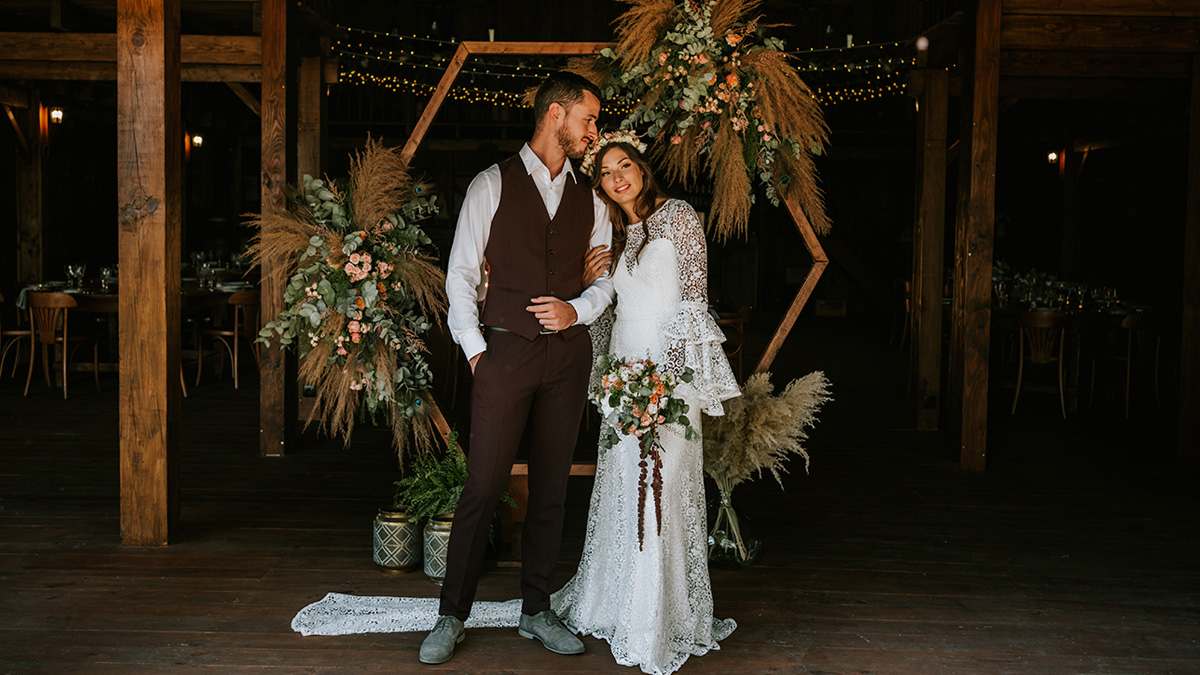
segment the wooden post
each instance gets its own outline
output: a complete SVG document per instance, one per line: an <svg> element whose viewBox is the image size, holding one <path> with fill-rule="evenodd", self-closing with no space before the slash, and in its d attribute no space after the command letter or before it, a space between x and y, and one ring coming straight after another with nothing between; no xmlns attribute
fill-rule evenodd
<svg viewBox="0 0 1200 675"><path fill-rule="evenodd" d="M299 71L299 88L297 100L297 161L296 184L298 188L303 189L303 176L307 174L317 178L321 176L323 146L322 121L324 83L322 81L322 59L318 57L307 57L302 59Z"/></svg>
<svg viewBox="0 0 1200 675"><path fill-rule="evenodd" d="M1200 55L1192 58L1191 88L1189 117L1190 123L1188 157L1188 172L1186 218L1184 241L1184 267L1182 297L1179 430L1178 437L1178 458L1181 465L1193 470L1200 469Z"/></svg>
<svg viewBox="0 0 1200 675"><path fill-rule="evenodd" d="M179 518L179 468L180 226L183 136L180 108L180 0L118 0L117 67L118 99L118 186L119 264L124 272L119 297L120 355L120 412L121 540L124 545L165 545L176 530Z"/></svg>
<svg viewBox="0 0 1200 675"><path fill-rule="evenodd" d="M989 371L991 279L994 232L995 173L999 106L999 61L1001 0L976 0L968 5L963 55L962 140L955 246L954 340L951 347L960 354L956 368L952 368L952 387L961 392L960 467L961 471L982 471L986 466L987 412Z"/></svg>
<svg viewBox="0 0 1200 675"><path fill-rule="evenodd" d="M917 98L921 145L918 164L918 213L915 227L912 293L912 325L911 348L915 376L916 430L938 430L941 406L942 316L946 173L946 154L948 99L948 74L943 68L922 71L923 85Z"/></svg>
<svg viewBox="0 0 1200 675"><path fill-rule="evenodd" d="M287 53L288 29L286 0L262 0L261 178L261 213L265 214L286 208L287 146ZM276 343L260 352L260 452L264 455L282 455L286 453L294 437L298 412L295 358ZM288 271L263 266L261 283L261 320L263 324L273 319L282 308Z"/></svg>
<svg viewBox="0 0 1200 675"><path fill-rule="evenodd" d="M38 127L38 118L41 107L39 91L30 91L28 107L19 115L8 112L25 150L18 160L16 201L17 223L17 282L22 285L37 283L45 280L43 265L43 220L44 216L43 175L43 146L39 140ZM17 116L25 120L24 124L16 123Z"/></svg>

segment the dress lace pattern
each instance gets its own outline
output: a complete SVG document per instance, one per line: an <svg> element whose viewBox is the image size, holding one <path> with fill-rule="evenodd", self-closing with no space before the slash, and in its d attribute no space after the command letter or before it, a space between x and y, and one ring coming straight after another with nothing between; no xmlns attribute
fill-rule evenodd
<svg viewBox="0 0 1200 675"><path fill-rule="evenodd" d="M641 551L637 539L639 449L636 437L624 437L618 445L599 456L583 554L577 574L552 599L552 605L569 628L607 640L617 662L652 674L673 673L691 656L719 648L718 643L736 628L734 620L715 620L707 560L702 453L699 441L688 442L681 433L663 433L662 530L648 524ZM613 280L618 299L608 352L623 358L649 357L675 373L690 365L697 373L692 385L676 389L691 405L690 422L701 431L701 409L722 415L721 401L740 393L720 345L724 337L707 313L705 240L696 214L687 203L670 199L640 226L631 227L623 259L614 267Z"/></svg>
<svg viewBox="0 0 1200 675"><path fill-rule="evenodd" d="M639 449L636 437L628 437L599 456L582 557L576 575L551 598L552 607L571 630L607 640L616 661L654 675L673 673L691 656L714 650L738 626L733 619L715 619L707 561L705 501L701 445L668 428L659 436L663 446L662 529L657 529L651 519L640 551L637 536ZM618 297L614 318L591 331L597 350L626 358L648 357L676 372L689 365L697 374L692 384L676 389L690 404L689 421L701 432L701 409L712 415L724 414L721 401L741 393L721 347L723 336L707 312L705 239L694 210L685 202L670 199L640 226L631 227L623 260L613 266L613 281ZM305 635L430 630L437 619L438 601L432 598L357 597L332 593L300 611L291 627ZM509 627L518 625L521 600L474 603L467 627Z"/></svg>

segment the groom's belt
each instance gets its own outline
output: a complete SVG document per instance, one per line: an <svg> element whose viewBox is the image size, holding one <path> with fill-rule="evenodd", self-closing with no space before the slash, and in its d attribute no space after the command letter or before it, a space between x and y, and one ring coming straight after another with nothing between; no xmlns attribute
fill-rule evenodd
<svg viewBox="0 0 1200 675"><path fill-rule="evenodd" d="M516 334L514 331L497 326L485 325L483 328L485 332L491 331L496 332L511 333ZM540 330L540 335L549 335L558 333L561 331L555 330L550 330L544 328Z"/></svg>

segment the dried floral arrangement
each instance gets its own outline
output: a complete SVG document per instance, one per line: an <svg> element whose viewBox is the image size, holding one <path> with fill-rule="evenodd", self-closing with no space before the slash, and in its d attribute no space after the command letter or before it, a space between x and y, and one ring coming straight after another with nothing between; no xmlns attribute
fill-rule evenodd
<svg viewBox="0 0 1200 675"><path fill-rule="evenodd" d="M284 210L252 217L250 224L258 229L249 252L255 262L291 274L284 296L284 309L260 331L259 341L298 348L300 380L315 387L316 401L308 423L320 414L320 428L341 436L348 445L355 421L383 413L390 416L396 448L403 451L412 435L422 449L431 446L435 432L424 414L422 397L433 381L422 336L431 326L431 319L445 312L444 274L424 249L432 242L416 223L436 213L436 199L422 183L413 180L396 151L369 137L365 148L353 158L347 187L305 175L303 192L295 195Z"/></svg>
<svg viewBox="0 0 1200 675"><path fill-rule="evenodd" d="M739 484L765 471L770 472L782 487L782 474L787 472L784 463L792 454L804 457L806 473L809 465L809 456L802 444L807 440L807 432L817 421L816 415L823 404L831 399L828 381L822 372L818 371L789 383L779 395L774 395L769 373L759 373L751 376L746 382L741 396L724 402L725 415L718 417L707 418L703 426L704 469L715 481L723 493L728 494Z"/></svg>
<svg viewBox="0 0 1200 675"><path fill-rule="evenodd" d="M783 41L766 35L762 17L750 18L763 0L621 0L631 6L616 22L617 44L594 58L573 59L570 69L600 85L605 98L633 106L633 111L620 123L623 129L647 127L647 135L657 138L650 152L665 168L667 178L685 184L693 182L704 168L714 182L710 223L719 238L744 235L754 199L752 180L756 175L764 185L767 198L777 206L782 198L795 197L817 233L826 233L830 226L812 158L822 153L829 136L819 104L785 52Z"/></svg>

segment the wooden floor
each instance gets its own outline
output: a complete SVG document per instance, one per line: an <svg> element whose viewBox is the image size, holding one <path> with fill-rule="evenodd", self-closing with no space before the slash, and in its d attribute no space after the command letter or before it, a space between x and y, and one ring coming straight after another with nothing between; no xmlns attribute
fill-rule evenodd
<svg viewBox="0 0 1200 675"><path fill-rule="evenodd" d="M799 323L777 368L778 383L817 368L828 373L836 395L811 438L812 475L793 462L785 491L765 480L738 488L734 501L766 543L759 563L740 571L712 571L717 614L740 623L721 651L688 661L683 673L1200 673L1200 531L1196 478L1171 469L1171 422L1143 402L1127 425L1113 400L1100 400L1095 413L1061 421L1054 396L1025 393L1017 417L1007 415L1008 393L996 394L987 473L959 474L953 435L910 431L906 400L907 357L844 321ZM622 673L603 642L587 638L584 656L555 656L508 630L472 630L454 658L440 667L416 662L419 634L301 637L288 627L295 612L329 592L375 595L435 595L437 589L420 575L384 576L371 564L371 521L399 472L384 435L360 428L350 448L308 434L301 450L283 459L258 456L256 378L247 376L240 391L211 378L183 402L182 533L169 548L125 548L119 545L117 394L115 377L109 374L99 395L85 375L76 373L69 402L38 381L23 399L23 379L0 378L0 673L564 673ZM576 478L573 487L559 581L569 577L581 547L590 479ZM506 599L518 595L518 569L499 562L483 580L480 599Z"/></svg>

